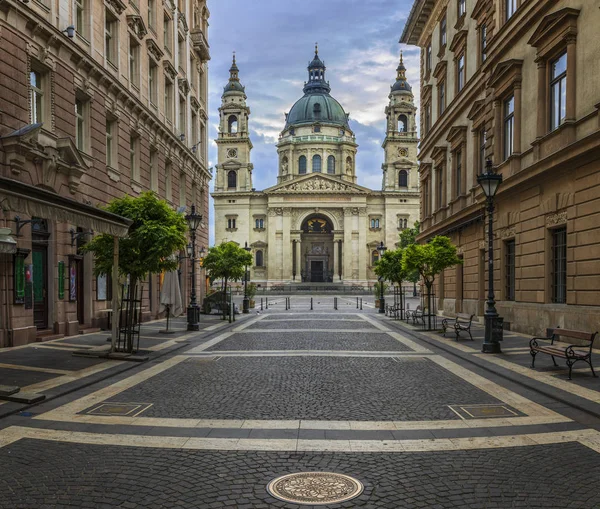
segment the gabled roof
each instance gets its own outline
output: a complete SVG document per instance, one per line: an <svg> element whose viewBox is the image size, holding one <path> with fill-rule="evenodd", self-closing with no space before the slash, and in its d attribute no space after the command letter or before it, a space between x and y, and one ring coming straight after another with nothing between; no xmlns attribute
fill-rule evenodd
<svg viewBox="0 0 600 509"><path fill-rule="evenodd" d="M312 173L277 185L263 190L267 194L363 194L371 194L371 190L361 186L341 180L337 177L333 177L329 175L321 173Z"/></svg>

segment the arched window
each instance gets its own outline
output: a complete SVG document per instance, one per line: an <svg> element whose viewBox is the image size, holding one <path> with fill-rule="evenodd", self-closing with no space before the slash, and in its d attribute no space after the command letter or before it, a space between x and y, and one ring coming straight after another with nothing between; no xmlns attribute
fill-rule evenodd
<svg viewBox="0 0 600 509"><path fill-rule="evenodd" d="M255 228L258 229L263 229L264 227L264 219L256 219L255 222Z"/></svg>
<svg viewBox="0 0 600 509"><path fill-rule="evenodd" d="M314 155L312 159L312 172L314 173L321 172L321 165L322 161L320 155Z"/></svg>
<svg viewBox="0 0 600 509"><path fill-rule="evenodd" d="M399 187L408 187L408 174L406 170L400 170L398 179L398 183Z"/></svg>
<svg viewBox="0 0 600 509"><path fill-rule="evenodd" d="M236 116L235 115L231 115L228 119L228 133L234 134L238 132L238 120Z"/></svg>
<svg viewBox="0 0 600 509"><path fill-rule="evenodd" d="M257 250L255 256L255 262L257 267L263 267L263 261L264 263L263 256L263 251L261 250Z"/></svg>
<svg viewBox="0 0 600 509"><path fill-rule="evenodd" d="M313 107L314 118L319 119L320 117L321 111L321 107L320 103L315 103Z"/></svg>
<svg viewBox="0 0 600 509"><path fill-rule="evenodd" d="M403 114L398 117L398 131L401 132L407 132L408 130L408 120L406 115Z"/></svg>
<svg viewBox="0 0 600 509"><path fill-rule="evenodd" d="M333 155L329 155L327 161L327 173L330 174L335 174L335 162L336 164L335 158Z"/></svg>
<svg viewBox="0 0 600 509"><path fill-rule="evenodd" d="M299 159L299 174L306 174L307 172L307 160L305 156L303 154Z"/></svg>
<svg viewBox="0 0 600 509"><path fill-rule="evenodd" d="M379 260L379 253L377 250L373 250L371 256L371 265L374 266L376 265Z"/></svg>
<svg viewBox="0 0 600 509"><path fill-rule="evenodd" d="M237 188L237 175L236 171L230 170L232 171L229 171L227 176L228 188Z"/></svg>
<svg viewBox="0 0 600 509"><path fill-rule="evenodd" d="M407 227L408 221L409 220L405 218L403 222L403 228L406 229Z"/></svg>
<svg viewBox="0 0 600 509"><path fill-rule="evenodd" d="M347 174L351 174L353 169L353 164L352 159L349 155L346 159L346 168L345 170Z"/></svg>

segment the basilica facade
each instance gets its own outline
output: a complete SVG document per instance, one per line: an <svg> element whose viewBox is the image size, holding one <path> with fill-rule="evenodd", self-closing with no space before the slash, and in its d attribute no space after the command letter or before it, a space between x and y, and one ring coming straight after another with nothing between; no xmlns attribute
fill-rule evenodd
<svg viewBox="0 0 600 509"><path fill-rule="evenodd" d="M278 170L276 185L260 191L253 188L251 155L252 145L249 135L250 110L244 86L240 83L239 70L234 57L229 79L222 96L215 185L213 192L216 242L231 241L251 249L254 262L251 268L251 280L259 285L270 287L284 284L323 283L366 287L377 280L373 270L379 255L377 249L381 242L389 249L396 249L400 231L419 219L416 113L413 95L405 76L406 71L401 56L396 82L392 85L386 110L387 126L383 144L382 189L372 190L357 184L356 167L357 142L349 123L349 116L339 102L331 96L324 63L315 48L315 55L308 67L308 78L301 97L285 116L285 123L277 144Z"/></svg>

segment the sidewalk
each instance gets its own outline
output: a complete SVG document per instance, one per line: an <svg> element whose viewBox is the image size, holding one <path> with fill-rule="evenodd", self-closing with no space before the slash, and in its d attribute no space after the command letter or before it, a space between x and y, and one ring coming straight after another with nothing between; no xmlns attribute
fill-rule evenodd
<svg viewBox="0 0 600 509"><path fill-rule="evenodd" d="M426 331L400 320L378 315L383 322L431 345L436 346L447 352L505 378L518 383L563 403L583 411L596 417L600 417L600 377L594 378L588 365L582 362L575 364L571 381L567 379L568 370L564 359L557 358L558 368L553 365L551 357L547 355L537 355L535 369L530 368L531 358L529 346L530 336L511 331L505 331L501 354L481 354L484 334L484 325L474 323L471 328L473 342L469 338L468 333L462 332L458 342L453 330L449 330L444 338L441 331L441 320L438 316L439 331ZM600 340L596 340L592 355L592 362L598 375L600 370Z"/></svg>
<svg viewBox="0 0 600 509"><path fill-rule="evenodd" d="M11 348L0 349L0 418L25 409L30 405L40 401L52 399L79 389L133 368L141 361L152 361L191 344L206 341L211 335L230 324L217 315L201 315L200 331L188 332L185 317L170 319L171 335L159 332L166 328L166 319L141 324L139 350L132 360L139 362L129 362L125 356L121 359L108 359L105 354L110 347L110 331L85 334Z"/></svg>

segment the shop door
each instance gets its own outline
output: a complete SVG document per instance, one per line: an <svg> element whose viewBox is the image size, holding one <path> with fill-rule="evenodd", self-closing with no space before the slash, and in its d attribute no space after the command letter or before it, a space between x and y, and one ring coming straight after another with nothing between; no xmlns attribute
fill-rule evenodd
<svg viewBox="0 0 600 509"><path fill-rule="evenodd" d="M323 282L324 280L323 265L323 261L311 261L311 282Z"/></svg>
<svg viewBox="0 0 600 509"><path fill-rule="evenodd" d="M39 329L48 329L48 297L47 293L48 281L48 251L46 245L40 245L32 244L33 273L32 277L33 289L34 325Z"/></svg>

